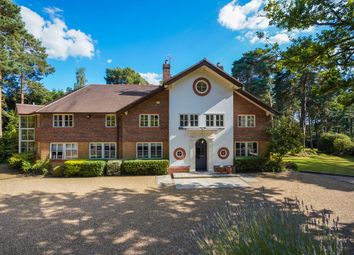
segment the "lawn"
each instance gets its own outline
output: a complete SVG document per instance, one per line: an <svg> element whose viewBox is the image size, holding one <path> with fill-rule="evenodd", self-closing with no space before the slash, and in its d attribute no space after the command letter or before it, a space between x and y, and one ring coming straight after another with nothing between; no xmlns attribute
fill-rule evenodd
<svg viewBox="0 0 354 255"><path fill-rule="evenodd" d="M342 157L323 154L317 154L319 155L303 156L290 156L285 158L285 161L289 161L294 162L298 165L298 171L310 171L324 173L336 174L340 174L354 176L354 157Z"/></svg>

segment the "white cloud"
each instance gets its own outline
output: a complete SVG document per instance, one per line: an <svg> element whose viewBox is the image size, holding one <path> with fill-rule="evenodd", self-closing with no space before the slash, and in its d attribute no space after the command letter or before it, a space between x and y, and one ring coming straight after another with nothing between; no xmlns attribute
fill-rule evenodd
<svg viewBox="0 0 354 255"><path fill-rule="evenodd" d="M63 12L63 10L59 8L55 7L47 7L43 9L45 10L44 11L48 14L52 16L56 16Z"/></svg>
<svg viewBox="0 0 354 255"><path fill-rule="evenodd" d="M262 9L264 4L264 0L252 0L244 5L237 4L237 0L233 0L222 8L219 13L218 22L222 25L229 29L233 30L256 29L266 29L269 25L269 19L265 17L265 15Z"/></svg>
<svg viewBox="0 0 354 255"><path fill-rule="evenodd" d="M273 43L271 44L278 43L279 45L290 42L291 39L289 34L284 31L282 31L274 35L268 35L268 33L266 31L263 38L259 38L256 34L256 33L250 31L246 33L245 33L243 37L242 36L238 36L235 38L241 41L245 40L242 38L245 38L249 40L252 44L259 43Z"/></svg>
<svg viewBox="0 0 354 255"><path fill-rule="evenodd" d="M140 73L140 74L149 84L158 85L160 84L161 79L161 75L156 73L148 72L146 73Z"/></svg>
<svg viewBox="0 0 354 255"><path fill-rule="evenodd" d="M109 59L106 61L108 64L112 63L112 59Z"/></svg>
<svg viewBox="0 0 354 255"><path fill-rule="evenodd" d="M86 57L91 58L94 54L94 43L90 35L88 35L79 30L73 29L68 29L67 25L61 18L57 17L57 13L63 11L58 8L53 7L51 8L45 8L45 10L50 16L50 20L46 20L35 12L26 7L21 6L21 15L27 30L34 35L37 39L41 40L43 45L46 49L49 58L65 60L69 57Z"/></svg>

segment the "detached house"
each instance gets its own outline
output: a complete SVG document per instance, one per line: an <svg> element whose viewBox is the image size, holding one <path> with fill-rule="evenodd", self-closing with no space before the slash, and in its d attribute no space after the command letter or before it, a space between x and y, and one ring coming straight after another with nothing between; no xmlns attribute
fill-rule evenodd
<svg viewBox="0 0 354 255"><path fill-rule="evenodd" d="M113 85L90 85L75 91L46 105L35 105L17 104L17 111L20 117L19 134L19 152L34 151L39 159L49 159L55 163L70 159L112 159L116 158L127 159L170 159L170 172L183 171L212 171L216 165L233 165L233 157L240 156L260 155L265 152L269 138L265 131L276 111L243 89L243 85L239 81L223 71L222 66L215 66L205 59L176 75L170 76L170 63L163 64L163 86L125 84Z"/></svg>

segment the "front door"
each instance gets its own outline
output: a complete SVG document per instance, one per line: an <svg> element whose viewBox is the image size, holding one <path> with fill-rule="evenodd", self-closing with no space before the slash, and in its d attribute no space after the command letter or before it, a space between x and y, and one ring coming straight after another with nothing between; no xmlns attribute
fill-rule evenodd
<svg viewBox="0 0 354 255"><path fill-rule="evenodd" d="M207 142L203 139L199 139L196 143L196 171L207 171Z"/></svg>

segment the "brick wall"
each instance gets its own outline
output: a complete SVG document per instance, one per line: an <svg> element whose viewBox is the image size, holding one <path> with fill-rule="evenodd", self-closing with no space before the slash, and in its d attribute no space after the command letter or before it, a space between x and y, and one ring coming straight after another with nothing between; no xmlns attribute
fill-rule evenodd
<svg viewBox="0 0 354 255"><path fill-rule="evenodd" d="M267 136L266 129L271 125L271 115L267 115L265 111L241 96L236 93L234 95L234 141L259 141L259 152L262 156L267 148L267 144L270 138L268 134ZM248 114L256 116L256 127L252 128L242 128L238 127L237 118L238 114Z"/></svg>
<svg viewBox="0 0 354 255"><path fill-rule="evenodd" d="M164 90L139 104L128 110L128 114L126 116L124 113L119 116L119 147L119 155L124 158L135 158L136 152L136 142L163 142L163 146L164 158L168 158L169 144L169 94L167 90ZM160 127L139 127L139 114L159 114L160 123Z"/></svg>
<svg viewBox="0 0 354 255"><path fill-rule="evenodd" d="M105 128L105 114L89 114L91 118L87 118L87 114L74 114L74 127L70 127L56 128L53 127L53 114L41 114L40 117L39 125L36 129L36 137L37 141L42 142L110 142L117 142L117 128Z"/></svg>

